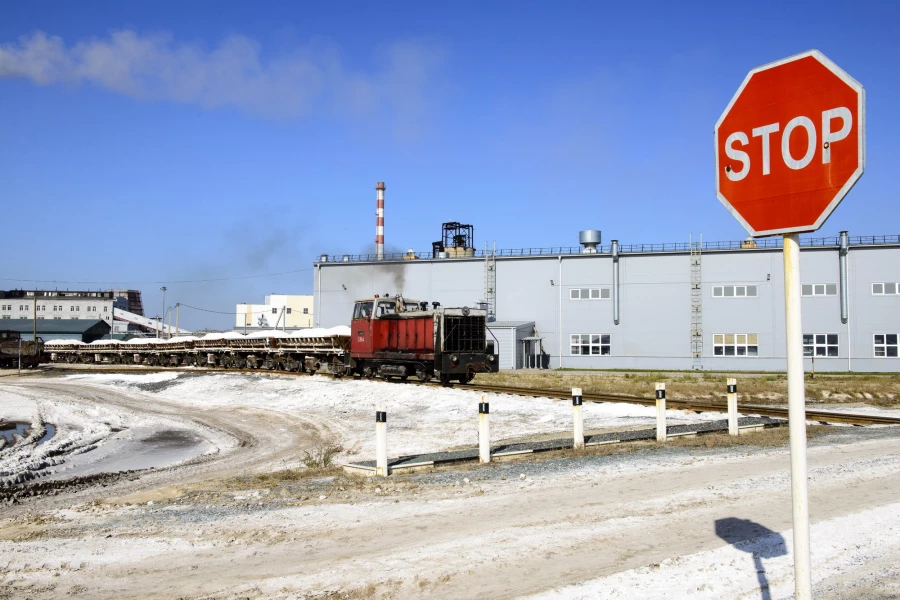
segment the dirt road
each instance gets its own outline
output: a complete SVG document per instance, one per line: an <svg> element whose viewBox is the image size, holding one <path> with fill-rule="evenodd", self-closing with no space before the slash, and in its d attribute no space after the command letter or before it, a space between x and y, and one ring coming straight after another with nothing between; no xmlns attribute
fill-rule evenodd
<svg viewBox="0 0 900 600"><path fill-rule="evenodd" d="M789 458L785 449L647 450L626 455L497 464L481 468L362 481L333 476L298 486L224 490L217 481L242 472L265 471L328 431L328 423L309 413L302 418L259 408L186 409L182 404L73 383L37 383L32 389L42 394L63 393L73 400L195 421L230 434L243 442L233 450L200 463L150 474L103 489L33 501L0 518L0 597L57 598L66 595L91 598L515 598L544 592L550 597L690 597L694 598L759 597L758 574L749 553L730 560L720 572L680 572L677 564L731 548L716 532L717 519L746 519L775 532L788 532L791 528ZM865 527L881 527L880 568L900 558L900 533L888 525L900 516L900 436L893 433L866 442L814 444L809 453L813 548L828 549L830 564L859 562L860 547L877 535ZM765 583L782 592L791 586L789 558L769 558ZM836 572L851 580L854 567L815 575L818 581ZM654 583L654 571L671 571L664 584ZM603 580L629 571L626 584Z"/></svg>

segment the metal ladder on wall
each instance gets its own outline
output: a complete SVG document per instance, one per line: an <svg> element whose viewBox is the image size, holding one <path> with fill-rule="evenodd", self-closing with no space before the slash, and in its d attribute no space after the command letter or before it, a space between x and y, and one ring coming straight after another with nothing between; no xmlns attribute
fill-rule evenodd
<svg viewBox="0 0 900 600"><path fill-rule="evenodd" d="M484 274L484 295L487 306L488 315L487 316L487 321L492 322L496 320L496 265L495 261L496 247L496 241L492 250L489 250L486 241L484 255L485 259Z"/></svg>
<svg viewBox="0 0 900 600"><path fill-rule="evenodd" d="M690 244L690 267L691 303L690 307L691 313L691 340L692 368L696 370L702 369L703 346L702 311L702 300L703 296L702 289L702 233L699 242L694 243L691 233Z"/></svg>

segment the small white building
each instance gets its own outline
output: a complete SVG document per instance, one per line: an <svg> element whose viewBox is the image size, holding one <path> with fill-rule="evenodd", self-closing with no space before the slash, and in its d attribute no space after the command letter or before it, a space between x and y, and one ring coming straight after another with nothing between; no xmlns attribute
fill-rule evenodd
<svg viewBox="0 0 900 600"><path fill-rule="evenodd" d="M236 304L236 314L235 329L241 330L264 329L290 329L307 328L313 326L313 295L296 295L270 294L265 296L265 304Z"/></svg>

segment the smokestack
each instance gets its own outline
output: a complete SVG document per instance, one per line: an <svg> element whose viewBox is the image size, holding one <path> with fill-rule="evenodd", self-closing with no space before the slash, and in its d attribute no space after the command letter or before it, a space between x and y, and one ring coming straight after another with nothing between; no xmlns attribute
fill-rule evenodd
<svg viewBox="0 0 900 600"><path fill-rule="evenodd" d="M384 196L385 186L384 182L377 182L376 187L377 206L376 215L376 260L384 260Z"/></svg>

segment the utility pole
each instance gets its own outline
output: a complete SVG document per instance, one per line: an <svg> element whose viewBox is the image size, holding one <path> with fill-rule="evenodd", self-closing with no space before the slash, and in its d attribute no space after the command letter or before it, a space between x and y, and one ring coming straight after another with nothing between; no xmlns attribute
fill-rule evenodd
<svg viewBox="0 0 900 600"><path fill-rule="evenodd" d="M163 292L162 312L160 319L157 330L157 340L160 336L160 330L162 329L165 317L165 300L167 288L168 287L164 286L159 289Z"/></svg>
<svg viewBox="0 0 900 600"><path fill-rule="evenodd" d="M34 344L33 349L33 354L37 354L37 337L36 333L37 309L37 289L34 292L34 300L33 327L33 340Z"/></svg>

